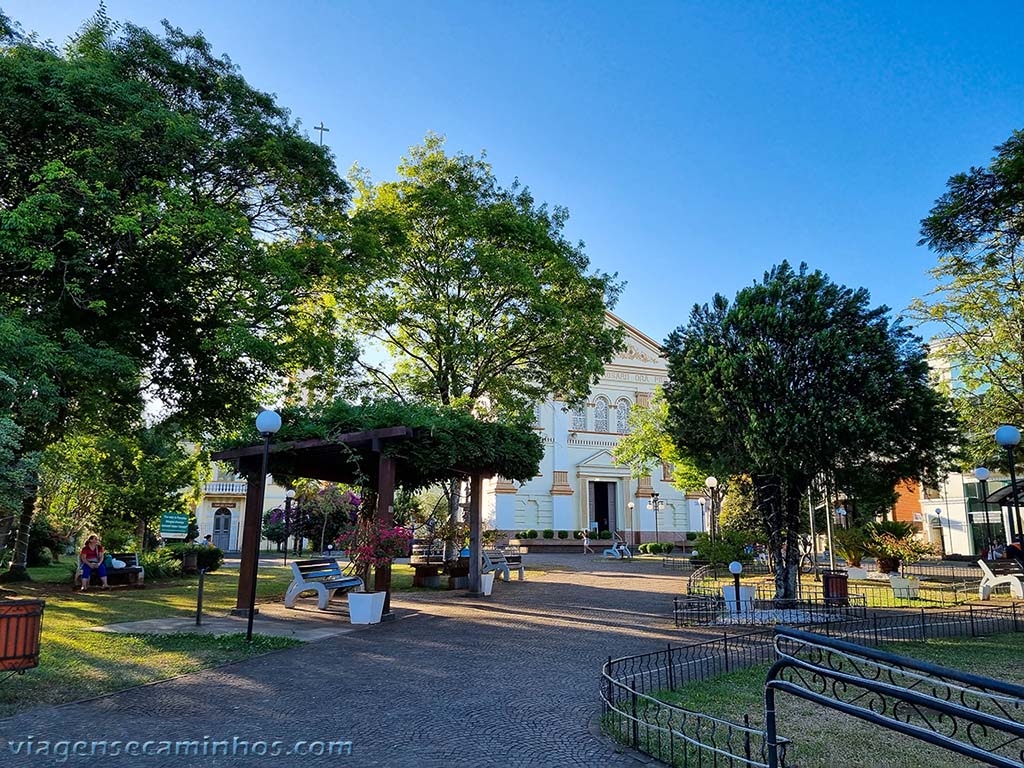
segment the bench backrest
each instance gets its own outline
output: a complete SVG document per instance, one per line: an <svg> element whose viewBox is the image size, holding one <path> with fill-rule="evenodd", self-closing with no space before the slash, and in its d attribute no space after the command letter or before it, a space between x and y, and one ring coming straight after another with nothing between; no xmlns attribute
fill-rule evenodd
<svg viewBox="0 0 1024 768"><path fill-rule="evenodd" d="M138 567L139 565L137 553L131 552L133 553L126 553L112 554L113 559L122 561L125 563L125 567Z"/></svg>
<svg viewBox="0 0 1024 768"><path fill-rule="evenodd" d="M507 564L506 558L503 552L499 550L483 550L483 557L484 561L487 565L502 564Z"/></svg>
<svg viewBox="0 0 1024 768"><path fill-rule="evenodd" d="M304 561L295 561L290 564L296 579L303 582L325 581L343 578L344 574L337 560L329 557Z"/></svg>
<svg viewBox="0 0 1024 768"><path fill-rule="evenodd" d="M990 575L1002 575L1019 574L1024 575L1024 567L1021 562L1015 559L990 560L992 561L979 560L978 562L982 569Z"/></svg>

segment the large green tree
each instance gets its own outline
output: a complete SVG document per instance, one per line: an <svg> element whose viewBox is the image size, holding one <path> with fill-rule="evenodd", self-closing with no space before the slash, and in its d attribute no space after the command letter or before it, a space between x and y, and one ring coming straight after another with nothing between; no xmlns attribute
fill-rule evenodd
<svg viewBox="0 0 1024 768"><path fill-rule="evenodd" d="M361 362L376 385L392 396L472 410L488 417L523 420L535 404L553 392L570 402L581 402L622 342L622 330L608 323L606 312L614 303L621 287L611 275L592 271L582 248L562 235L568 211L536 204L528 190L516 184L500 187L487 161L462 153L447 155L442 137L430 135L399 164L397 181L374 184L363 170L353 173L357 193L352 218L352 248L364 267L341 302L349 326L389 354L391 366L364 358ZM448 490L452 518L457 514L457 482Z"/></svg>
<svg viewBox="0 0 1024 768"><path fill-rule="evenodd" d="M688 324L673 332L667 342L670 381L665 390L669 406L668 426L682 453L699 465L718 468L721 476L749 474L776 566L775 580L778 599L794 599L799 557L798 534L802 528L808 488L814 478L835 468L870 473L893 486L901 479L934 477L947 463L958 438L954 415L945 397L930 386L927 360L921 343L907 328L889 319L887 307L871 307L868 291L840 286L818 271L794 270L785 262L766 273L763 280L738 292L733 303L717 294L710 305L695 306Z"/></svg>
<svg viewBox="0 0 1024 768"><path fill-rule="evenodd" d="M19 392L33 392L32 402L14 411L15 430L6 429L11 471L64 434L76 419L101 418L146 394L158 399L169 416L194 430L224 426L252 413L268 388L301 369L329 370L344 363L351 348L338 338L334 304L338 281L347 267L343 252L349 187L336 173L330 153L307 139L274 98L251 87L228 60L214 55L205 39L166 25L162 34L111 22L101 10L62 51L18 35L9 20L0 18L0 324L21 329L40 354L15 362L0 359L5 400L17 400ZM33 508L34 483L29 476L12 576L23 576L25 542Z"/></svg>
<svg viewBox="0 0 1024 768"><path fill-rule="evenodd" d="M591 271L582 248L563 237L566 209L539 206L524 187L501 188L486 160L461 153L446 154L441 137L430 135L399 164L397 181L373 184L365 172L355 173L356 194L353 216L353 248L364 268L353 278L356 286L343 297L343 312L354 330L382 346L395 362L392 369L363 360L365 367L382 387L398 396L466 408L484 408L497 413L524 415L532 404L555 392L570 401L581 401L621 343L621 331L609 325L605 314L616 298L620 287L611 275Z"/></svg>
<svg viewBox="0 0 1024 768"><path fill-rule="evenodd" d="M1004 143L996 148L996 154L987 167L975 167L949 178L946 190L921 224L922 243L938 254L938 264L930 271L937 284L928 296L913 303L912 310L920 321L939 324L943 337L936 342L935 357L948 363L953 397L966 425L968 456L971 466L1004 460L991 438L994 428L1003 423L1024 424L1024 215L1024 133L1017 131Z"/></svg>

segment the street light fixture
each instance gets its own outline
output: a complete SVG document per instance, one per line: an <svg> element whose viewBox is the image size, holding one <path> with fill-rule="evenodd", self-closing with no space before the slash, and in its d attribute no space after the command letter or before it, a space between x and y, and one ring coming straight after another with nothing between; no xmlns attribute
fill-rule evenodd
<svg viewBox="0 0 1024 768"><path fill-rule="evenodd" d="M255 510L251 511L247 509L247 513L259 513L264 507L266 478L268 474L269 450L271 437L281 428L282 422L280 415L272 410L263 410L256 418L255 423L257 430L264 438L259 496ZM247 642L251 642L255 609L258 567L259 563L259 545L257 540L255 559L252 565L246 638Z"/></svg>
<svg viewBox="0 0 1024 768"><path fill-rule="evenodd" d="M707 529L706 506L707 500L705 497L701 496L698 500L701 510L701 525L703 530L707 533Z"/></svg>
<svg viewBox="0 0 1024 768"><path fill-rule="evenodd" d="M985 519L986 539L986 555L991 551L993 535L989 518L988 501L987 503L988 493L987 482L990 476L989 470L984 467L977 467L973 473L975 478L979 481L981 488L981 495Z"/></svg>
<svg viewBox="0 0 1024 768"><path fill-rule="evenodd" d="M635 504L632 500L627 503L627 534L631 541L630 542L632 545L633 533L633 513L635 508Z"/></svg>
<svg viewBox="0 0 1024 768"><path fill-rule="evenodd" d="M659 510L663 507L665 502L661 501L659 492L653 492L650 501L647 505L647 510L654 510L654 517L656 536L656 542L660 542L659 517Z"/></svg>
<svg viewBox="0 0 1024 768"><path fill-rule="evenodd" d="M943 510L940 508L935 508L935 515L939 518L940 526L940 541L942 544L943 554L947 554L946 546L942 535L943 531L942 514ZM948 532L949 544L949 552L952 552L952 542L951 527ZM948 515L947 520L948 522Z"/></svg>
<svg viewBox="0 0 1024 768"><path fill-rule="evenodd" d="M1008 510L1009 534L1010 543L1014 543L1022 533L1021 517L1017 492L1013 450L1020 443L1021 433L1017 428L1011 425L1002 425L995 432L995 442L1007 451L1010 476L1011 480L1011 493L1013 500L1013 515Z"/></svg>
<svg viewBox="0 0 1024 768"><path fill-rule="evenodd" d="M743 568L742 564L738 561L734 561L729 564L728 568L734 579L734 592L736 604L736 612L738 617L742 612L741 600L740 593L740 578Z"/></svg>
<svg viewBox="0 0 1024 768"><path fill-rule="evenodd" d="M711 539L714 540L717 527L717 491L719 483L716 477L712 476L708 476L705 481L705 486L707 490L711 506L709 516L709 534Z"/></svg>

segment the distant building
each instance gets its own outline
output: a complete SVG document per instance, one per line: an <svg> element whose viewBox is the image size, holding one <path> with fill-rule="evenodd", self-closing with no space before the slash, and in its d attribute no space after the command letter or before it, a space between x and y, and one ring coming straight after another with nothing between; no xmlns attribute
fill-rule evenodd
<svg viewBox="0 0 1024 768"><path fill-rule="evenodd" d="M682 532L702 530L701 510L696 496L690 498L670 484L671 468L666 465L639 479L631 478L628 468L614 464L610 453L627 431L630 408L647 406L656 387L667 382L667 366L658 343L609 312L607 321L625 329L626 349L610 362L582 408L567 411L566 403L555 396L536 406L536 427L546 449L538 476L520 485L497 477L485 485L485 513L496 529L513 533L524 529L577 531L583 529L618 531L634 540L678 540ZM654 492L659 494L662 507L658 515L647 508Z"/></svg>

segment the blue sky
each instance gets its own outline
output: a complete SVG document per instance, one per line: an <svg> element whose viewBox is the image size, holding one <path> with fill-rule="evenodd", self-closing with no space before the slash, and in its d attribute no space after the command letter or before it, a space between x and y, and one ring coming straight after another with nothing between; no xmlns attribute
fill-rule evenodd
<svg viewBox="0 0 1024 768"><path fill-rule="evenodd" d="M869 287L876 302L900 309L929 289L933 255L917 245L919 224L951 174L988 161L995 146L1024 124L1024 82L1019 43L1024 3L647 2L335 2L107 0L109 15L155 28L163 17L189 31L203 30L217 51L228 53L251 83L275 94L309 130L322 119L331 130L325 137L343 171L356 161L380 178L390 178L400 156L430 130L448 135L449 149L485 150L502 182L519 177L538 199L570 208L569 236L584 240L594 266L619 273L629 284L615 312L658 340L686 320L691 306L718 291L730 296L784 258L823 269L840 282ZM0 5L26 28L60 43L97 7L91 0L0 0Z"/></svg>

